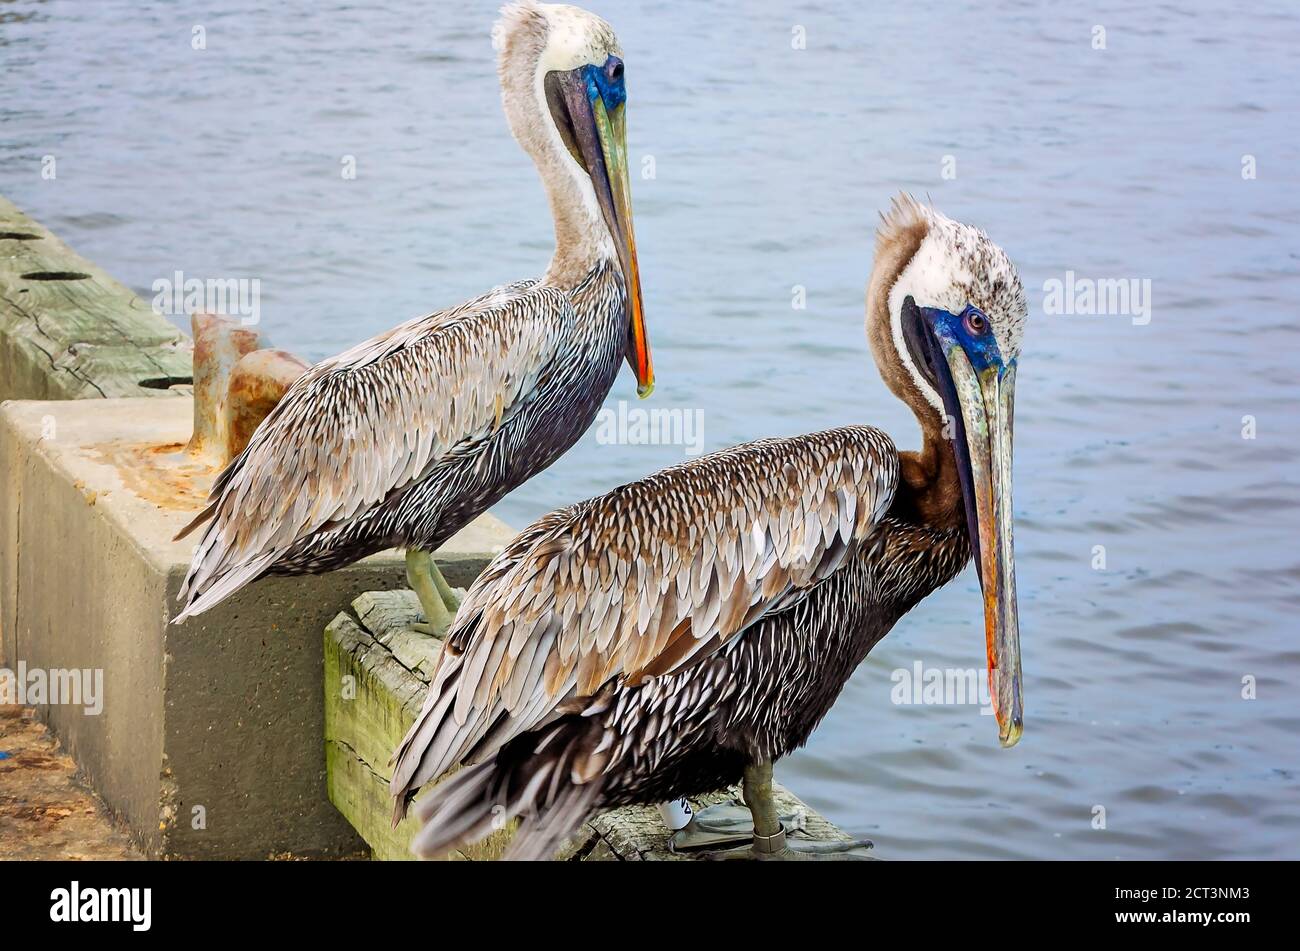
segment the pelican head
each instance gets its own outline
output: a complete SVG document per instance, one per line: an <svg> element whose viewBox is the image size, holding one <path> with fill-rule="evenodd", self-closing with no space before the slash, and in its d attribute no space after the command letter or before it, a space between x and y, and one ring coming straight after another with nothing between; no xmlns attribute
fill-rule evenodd
<svg viewBox="0 0 1300 951"><path fill-rule="evenodd" d="M1007 254L979 229L954 221L904 195L896 199L878 234L876 268L869 293L868 335L882 375L895 394L913 407L928 437L954 456L968 533L983 593L990 688L1002 746L1018 742L1023 728L1021 673L1012 533L1011 477L1014 385L1027 305L1021 281Z"/></svg>
<svg viewBox="0 0 1300 951"><path fill-rule="evenodd" d="M538 165L556 218L557 254L550 273L562 273L571 257L585 263L594 253L617 259L623 273L629 313L627 359L637 379L639 396L648 396L655 382L645 326L632 216L627 160L624 67L622 52L612 28L602 19L575 6L524 1L504 6L493 35L506 114L514 135Z"/></svg>

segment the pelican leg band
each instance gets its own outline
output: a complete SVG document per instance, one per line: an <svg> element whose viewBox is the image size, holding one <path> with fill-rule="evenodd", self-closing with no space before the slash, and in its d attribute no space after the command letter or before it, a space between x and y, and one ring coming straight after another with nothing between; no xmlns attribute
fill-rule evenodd
<svg viewBox="0 0 1300 951"><path fill-rule="evenodd" d="M784 825L781 825L777 832L771 835L761 835L756 832L753 837L753 851L760 854L770 854L782 851L786 846L786 831Z"/></svg>

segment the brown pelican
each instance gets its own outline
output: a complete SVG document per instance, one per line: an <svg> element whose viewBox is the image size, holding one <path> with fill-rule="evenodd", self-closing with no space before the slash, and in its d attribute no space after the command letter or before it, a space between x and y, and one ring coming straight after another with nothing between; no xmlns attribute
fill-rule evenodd
<svg viewBox="0 0 1300 951"><path fill-rule="evenodd" d="M458 614L420 715L396 753L392 789L399 818L416 790L461 766L415 805L423 825L412 847L429 857L484 835L510 817L522 818L511 849L515 857L546 857L593 810L704 793L741 780L753 824L753 854L800 858L827 854L834 846L785 838L771 795L771 763L804 743L857 665L905 612L960 571L974 552L982 586L990 683L1002 745L1017 743L1022 731L1020 664L1012 543L1011 481L1012 411L1016 362L1027 308L1021 283L1006 254L983 233L901 196L882 221L867 299L867 332L878 367L890 389L914 411L924 435L921 451L898 452L887 434L864 425L746 444L692 461L541 518L514 540L471 586Z"/></svg>
<svg viewBox="0 0 1300 951"><path fill-rule="evenodd" d="M449 536L569 449L592 422L625 357L633 368L643 398L653 389L653 370L643 320L626 159L624 62L617 39L607 22L579 8L526 1L505 7L494 32L504 108L512 133L538 166L555 220L556 251L542 278L503 286L455 308L410 321L309 369L261 424L243 453L216 479L207 506L178 538L207 521L179 596L184 606L175 621L202 612L262 575L326 572L388 547L407 548L407 573L433 629L447 626L455 599L430 556Z"/></svg>

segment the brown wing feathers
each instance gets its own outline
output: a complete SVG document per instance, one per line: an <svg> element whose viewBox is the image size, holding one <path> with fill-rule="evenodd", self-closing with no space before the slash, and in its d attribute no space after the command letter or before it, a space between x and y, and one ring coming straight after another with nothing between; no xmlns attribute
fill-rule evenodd
<svg viewBox="0 0 1300 951"><path fill-rule="evenodd" d="M647 679L679 671L724 646L765 613L785 608L837 567L868 534L893 497L898 458L887 436L868 427L852 427L790 439L762 441L708 456L548 516L519 536L472 586L449 635L448 646L422 712L396 754L392 790L400 806L411 793L461 762L486 761L514 738L535 730L613 685L616 699ZM574 775L585 776L608 758L589 749Z"/></svg>
<svg viewBox="0 0 1300 951"><path fill-rule="evenodd" d="M505 413L532 390L543 367L552 359L565 323L571 320L571 306L562 293L552 288L533 286L498 291L454 310L413 321L312 368L291 389L255 433L246 451L217 478L208 506L183 534L207 517L208 523L179 596L187 603L177 620L206 609L315 533L334 530L425 475L438 460L464 444L490 436L498 424L498 406Z"/></svg>

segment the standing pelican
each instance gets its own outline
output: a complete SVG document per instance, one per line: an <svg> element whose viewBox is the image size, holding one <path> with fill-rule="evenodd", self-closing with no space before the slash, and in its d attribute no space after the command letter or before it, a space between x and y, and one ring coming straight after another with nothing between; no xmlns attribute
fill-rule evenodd
<svg viewBox="0 0 1300 951"><path fill-rule="evenodd" d="M546 857L592 810L703 793L742 780L753 827L753 855L800 858L828 854L837 846L785 837L771 797L771 763L804 743L858 664L904 613L960 571L974 552L982 586L990 683L1002 745L1017 743L1022 731L1020 662L1012 544L1011 479L1012 411L1016 363L1027 307L1021 283L1006 254L984 234L901 196L882 222L867 299L867 332L878 367L890 389L914 411L924 436L920 452L898 452L885 432L863 426L751 443L700 458L541 518L502 552L471 587L453 625L421 714L396 753L391 787L399 817L416 790L463 765L415 805L423 826L414 843L417 853L431 857L480 837L511 816L523 818L511 848L516 857Z"/></svg>
<svg viewBox="0 0 1300 951"><path fill-rule="evenodd" d="M543 278L503 286L458 307L405 323L311 368L259 426L246 449L216 480L207 506L179 536L208 521L179 594L184 606L175 621L200 613L262 575L323 572L391 547L407 548L407 573L433 631L447 627L455 599L429 555L455 532L570 448L592 422L625 357L631 365L643 398L653 389L653 373L643 318L626 159L624 66L618 41L608 23L576 7L524 1L505 7L494 32L504 109L512 132L539 168L555 221L556 251Z"/></svg>

